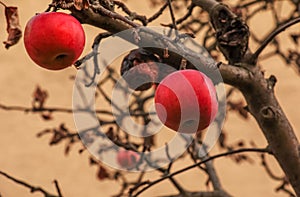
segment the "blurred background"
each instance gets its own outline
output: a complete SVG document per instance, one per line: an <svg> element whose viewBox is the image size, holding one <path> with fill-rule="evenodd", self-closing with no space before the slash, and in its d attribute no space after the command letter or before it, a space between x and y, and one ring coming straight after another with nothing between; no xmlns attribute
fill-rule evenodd
<svg viewBox="0 0 300 197"><path fill-rule="evenodd" d="M0 110L0 170L34 185L42 187L55 194L54 179L58 180L64 196L68 197L95 196L110 196L117 193L118 183L104 180L100 181L96 175L98 168L89 165L89 154L86 150L83 154L78 154L81 145L74 146L68 156L64 155L65 143L49 147L49 135L37 139L36 134L46 128L53 128L64 122L70 130L75 130L72 114L54 113L53 120L45 121L37 114ZM73 82L69 77L76 75L76 69L72 67L56 72L46 70L36 66L26 54L22 39L18 44L6 50L4 46L0 47L0 104L9 105L26 106L31 107L32 95L37 85L48 91L49 98L46 102L46 106L72 108L72 100ZM250 157L252 162L244 162L237 164L228 158L222 158L214 161L216 168L225 190L234 196L252 197L257 196L286 196L274 191L279 183L270 179L261 165L260 155L251 153ZM278 99L295 130L296 134L300 140L299 102L300 94L300 77L292 67L287 67L281 59L275 57L261 62L267 76L274 74L278 80L275 90ZM234 143L242 139L255 142L258 147L266 147L267 143L256 123L251 117L247 120L242 119L237 113L231 113L227 117L225 128L228 133L227 139L229 143ZM43 12L51 2L47 0L36 1L32 0L23 1L19 0L3 0L4 3L10 6L17 6L19 10L20 23L23 31L26 23L36 13ZM16 184L0 175L0 196L7 197L38 197L43 195L39 193L31 194L28 189ZM206 177L194 169L176 176L176 179L186 187L192 190L200 189L206 190L205 182ZM254 28L257 36L263 36L273 28L269 20L269 13L263 13L253 18L249 24L250 28ZM142 196L152 196L172 194L177 192L167 180L144 192ZM146 1L137 1L129 0L125 2L131 9L148 16L152 15L156 10ZM90 52L94 37L103 30L83 24L86 34L86 44L83 55ZM4 41L7 37L4 13L4 8L0 7L0 40ZM266 157L273 172L279 175L284 175L277 164L271 157ZM165 11L162 17L150 25L160 25L160 23L170 23L169 11ZM179 169L188 165L188 161L183 160L176 163L174 168ZM150 172L145 175L150 179L160 176L155 172ZM290 9L288 4L282 3L282 15ZM283 47L289 47L289 40L283 40ZM220 151L219 147L215 147L212 153ZM234 93L235 98L240 99L241 95ZM137 174L131 172L128 176L136 176ZM292 31L299 31L295 26ZM257 45L250 45L254 50Z"/></svg>

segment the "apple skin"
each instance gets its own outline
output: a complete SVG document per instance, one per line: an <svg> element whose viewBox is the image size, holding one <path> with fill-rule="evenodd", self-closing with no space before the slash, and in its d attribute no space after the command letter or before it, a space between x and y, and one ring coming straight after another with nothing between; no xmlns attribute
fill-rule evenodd
<svg viewBox="0 0 300 197"><path fill-rule="evenodd" d="M81 24L77 19L70 15L65 13L55 12L46 12L37 15L31 18L26 25L24 33L24 42L25 48L28 54L33 61L38 65L44 68L51 70L60 70L66 68L70 66L78 59L82 52L84 48L85 42L85 34Z"/></svg>
<svg viewBox="0 0 300 197"><path fill-rule="evenodd" d="M190 69L173 72L164 78L158 86L155 93L155 108L158 116L165 126L181 133L195 133L203 130L209 126L216 116L218 109L218 104L215 87L210 79L206 75L199 71Z"/></svg>
<svg viewBox="0 0 300 197"><path fill-rule="evenodd" d="M117 154L117 162L122 168L131 169L135 167L140 158L140 155L134 151L126 150L122 149L124 150L120 150Z"/></svg>

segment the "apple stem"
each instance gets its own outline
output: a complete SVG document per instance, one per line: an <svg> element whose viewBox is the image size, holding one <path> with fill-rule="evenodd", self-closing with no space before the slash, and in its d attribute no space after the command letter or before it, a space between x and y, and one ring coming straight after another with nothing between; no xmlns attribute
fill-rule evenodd
<svg viewBox="0 0 300 197"><path fill-rule="evenodd" d="M7 7L6 4L5 4L1 1L0 0L0 4L4 6L6 8Z"/></svg>

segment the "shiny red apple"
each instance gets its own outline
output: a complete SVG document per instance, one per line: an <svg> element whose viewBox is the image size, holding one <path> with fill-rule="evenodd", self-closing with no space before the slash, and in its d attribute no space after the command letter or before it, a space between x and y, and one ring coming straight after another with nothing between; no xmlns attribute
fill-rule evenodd
<svg viewBox="0 0 300 197"><path fill-rule="evenodd" d="M155 95L155 109L160 120L168 127L176 131L184 133L194 133L206 129L214 119L218 110L218 103L216 95L216 91L211 79L201 72L197 70L186 69L174 72L168 75L161 81L156 90Z"/></svg>
<svg viewBox="0 0 300 197"><path fill-rule="evenodd" d="M130 169L134 168L137 164L139 160L140 156L139 154L133 151L122 149L124 150L120 150L117 154L117 163L118 163L120 167L128 169Z"/></svg>
<svg viewBox="0 0 300 197"><path fill-rule="evenodd" d="M85 35L82 26L78 20L69 14L57 12L46 12L44 13L38 14L30 19L26 25L24 35L24 42L26 50L31 59L37 64L42 67L51 70L58 70L63 69L70 66L78 59L82 52L84 48L85 42Z"/></svg>

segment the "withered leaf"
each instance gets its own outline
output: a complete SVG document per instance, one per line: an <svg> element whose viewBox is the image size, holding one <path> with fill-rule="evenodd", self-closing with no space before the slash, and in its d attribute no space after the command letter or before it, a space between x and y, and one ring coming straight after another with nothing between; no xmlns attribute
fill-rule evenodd
<svg viewBox="0 0 300 197"><path fill-rule="evenodd" d="M104 179L109 178L109 174L107 170L106 171L106 167L105 169L104 167L100 165L98 171L97 176L99 180L103 180Z"/></svg>
<svg viewBox="0 0 300 197"><path fill-rule="evenodd" d="M97 163L97 162L94 158L90 157L90 163L89 161L90 165L96 165Z"/></svg>
<svg viewBox="0 0 300 197"><path fill-rule="evenodd" d="M295 44L297 45L298 44L298 40L300 36L300 35L296 34L291 34L290 36L292 40L294 43Z"/></svg>
<svg viewBox="0 0 300 197"><path fill-rule="evenodd" d="M88 9L89 8L89 4L88 0L74 0L74 7L78 10Z"/></svg>
<svg viewBox="0 0 300 197"><path fill-rule="evenodd" d="M37 86L33 94L33 100L32 104L34 108L39 109L43 108L45 102L48 97L48 94L46 90L43 90L39 87L41 86Z"/></svg>
<svg viewBox="0 0 300 197"><path fill-rule="evenodd" d="M5 6L5 14L7 25L7 30L8 36L7 40L3 42L5 44L5 48L8 49L12 46L16 44L20 39L22 37L22 33L21 28L19 22L18 8L17 7Z"/></svg>
<svg viewBox="0 0 300 197"><path fill-rule="evenodd" d="M53 118L52 114L50 113L42 113L41 116L44 120L49 121L47 120L52 120Z"/></svg>

